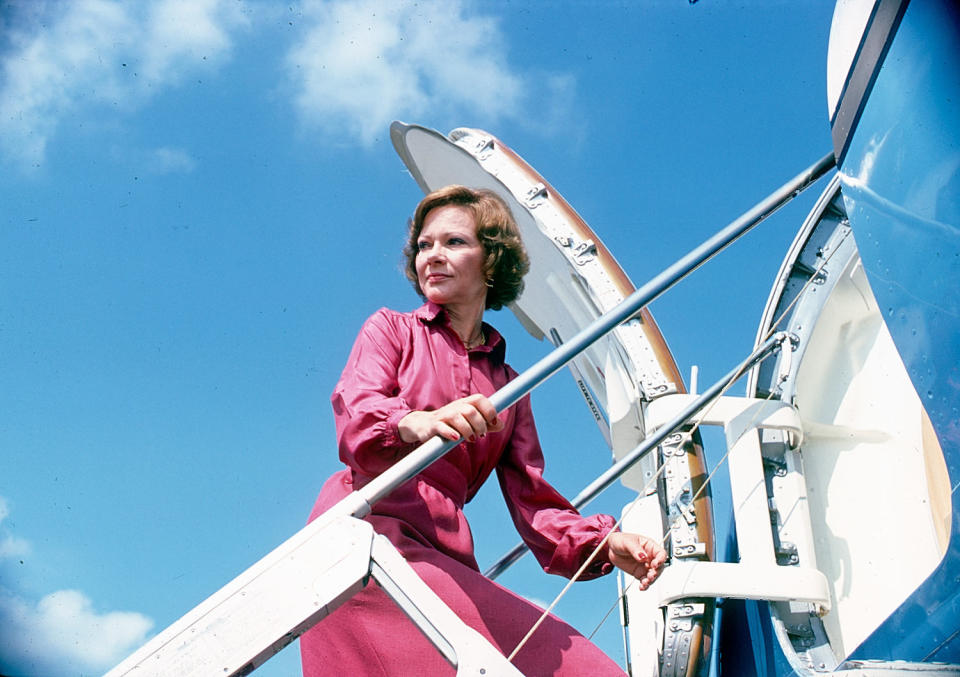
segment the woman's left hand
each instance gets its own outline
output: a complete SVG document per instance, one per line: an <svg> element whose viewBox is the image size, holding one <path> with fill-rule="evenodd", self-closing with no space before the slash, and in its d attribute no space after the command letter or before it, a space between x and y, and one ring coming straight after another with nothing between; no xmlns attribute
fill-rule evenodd
<svg viewBox="0 0 960 677"><path fill-rule="evenodd" d="M610 562L635 578L641 590L646 589L659 575L660 571L666 560L666 552L660 543L648 537L632 533L612 532L608 540L608 557Z"/></svg>

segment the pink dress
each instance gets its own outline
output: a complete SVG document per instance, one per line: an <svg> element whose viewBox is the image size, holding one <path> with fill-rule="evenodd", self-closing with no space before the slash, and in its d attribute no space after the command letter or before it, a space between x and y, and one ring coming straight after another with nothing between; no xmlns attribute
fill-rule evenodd
<svg viewBox="0 0 960 677"><path fill-rule="evenodd" d="M374 506L369 519L376 531L387 536L431 588L469 625L481 633L507 656L513 650L543 610L484 577L478 570L471 533L462 509L495 469L515 526L546 572L571 577L616 522L608 515L582 517L541 477L544 465L528 397L499 415L505 420L504 430L458 447ZM475 392L490 395L517 375L504 361L505 341L490 325L483 325L487 343L468 352L449 325L443 308L430 303L411 313L378 310L363 326L332 398L336 422L340 457L347 467L327 480L312 511L311 520L416 447L400 440L397 422L412 410L430 410ZM456 672L376 584L371 584L300 638L304 675L350 675L417 676L452 675ZM514 659L514 665L527 676L625 675L617 665L574 629L551 615ZM592 578L608 573L612 568L603 550L582 578Z"/></svg>

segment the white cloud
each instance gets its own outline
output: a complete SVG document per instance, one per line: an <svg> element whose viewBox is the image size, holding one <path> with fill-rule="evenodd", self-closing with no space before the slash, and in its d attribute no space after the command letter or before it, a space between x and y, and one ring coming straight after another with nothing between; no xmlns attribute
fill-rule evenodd
<svg viewBox="0 0 960 677"><path fill-rule="evenodd" d="M148 163L150 169L155 172L160 174L175 173L179 172L186 173L192 172L196 166L196 161L185 149L167 147L163 147L154 150L151 154Z"/></svg>
<svg viewBox="0 0 960 677"><path fill-rule="evenodd" d="M505 40L496 19L468 14L460 0L440 2L434 0L385 2L378 0L336 0L310 3L305 10L305 17L312 25L303 41L293 47L287 57L288 72L297 90L296 103L304 120L329 134L346 133L369 145L384 131L391 120L398 118L422 118L428 114L469 114L472 120L478 117L513 117L520 116L526 82L507 66Z"/></svg>
<svg viewBox="0 0 960 677"><path fill-rule="evenodd" d="M539 607L540 609L545 610L550 606L551 602L546 601L540 598L531 596L524 595L525 599Z"/></svg>
<svg viewBox="0 0 960 677"><path fill-rule="evenodd" d="M123 612L98 613L85 595L77 590L62 590L45 596L33 606L18 596L0 595L0 618L3 622L3 646L0 664L8 669L21 670L28 674L76 674L101 673L114 666L135 648L144 643L153 624L151 620L139 613Z"/></svg>
<svg viewBox="0 0 960 677"><path fill-rule="evenodd" d="M143 75L148 81L166 83L180 80L183 73L195 70L201 61L226 53L231 44L227 31L235 24L243 22L242 16L236 12L238 5L220 0L161 0L152 4L144 29L146 39L143 48Z"/></svg>
<svg viewBox="0 0 960 677"><path fill-rule="evenodd" d="M27 166L42 163L47 145L64 118L89 111L124 110L137 107L164 88L178 84L193 73L214 67L228 53L231 46L229 31L246 22L239 5L229 0L158 0L129 4L116 0L81 0L54 5L41 22L15 23L6 27L10 48L3 54L0 98L0 149Z"/></svg>
<svg viewBox="0 0 960 677"><path fill-rule="evenodd" d="M89 598L78 590L62 590L50 593L33 603L24 593L9 589L10 576L3 576L5 585L0 585L0 671L4 674L57 675L100 674L116 664L147 639L147 635L154 622L142 614L134 612L98 612ZM29 542L10 537L2 523L9 517L9 508L5 499L0 496L0 558L29 553ZM2 546L12 542L19 544L21 550L12 554Z"/></svg>
<svg viewBox="0 0 960 677"><path fill-rule="evenodd" d="M9 507L5 498L0 495L0 560L24 556L30 553L30 548L29 543L10 534L7 529L3 524L9 515Z"/></svg>
<svg viewBox="0 0 960 677"><path fill-rule="evenodd" d="M286 68L294 104L306 125L333 136L370 144L383 134L392 118L426 121L454 118L468 123L534 119L539 127L564 124L573 82L568 76L516 72L507 61L507 40L498 20L470 9L468 0L306 0L303 11L304 36L286 51ZM242 27L255 28L270 21L250 22L248 13L272 17L276 10L231 0L77 0L67 3L38 2L12 12L13 19L3 26L5 32L0 62L0 154L27 167L41 165L52 141L66 124L92 127L111 123L147 104L155 96L221 66L233 53L235 32ZM174 162L166 171L189 171L188 164Z"/></svg>

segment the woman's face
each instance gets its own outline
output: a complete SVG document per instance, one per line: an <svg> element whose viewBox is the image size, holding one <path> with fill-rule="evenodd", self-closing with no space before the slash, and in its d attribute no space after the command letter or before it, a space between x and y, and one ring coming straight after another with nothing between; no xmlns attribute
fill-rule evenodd
<svg viewBox="0 0 960 677"><path fill-rule="evenodd" d="M439 305L459 304L480 302L482 308L485 301L487 287L483 268L486 255L482 245L477 238L475 221L472 211L466 207L455 205L447 205L432 209L426 216L417 242L416 269L420 288L427 299Z"/></svg>

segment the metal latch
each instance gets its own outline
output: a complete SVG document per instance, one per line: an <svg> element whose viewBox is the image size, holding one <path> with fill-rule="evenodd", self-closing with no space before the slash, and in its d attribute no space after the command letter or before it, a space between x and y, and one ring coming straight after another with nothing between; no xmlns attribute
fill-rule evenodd
<svg viewBox="0 0 960 677"><path fill-rule="evenodd" d="M706 548L704 543L700 542L699 542L680 545L675 545L673 548L673 556L677 558L683 558L706 557Z"/></svg>
<svg viewBox="0 0 960 677"><path fill-rule="evenodd" d="M525 196L525 202L528 208L535 209L547 199L547 191L546 186L542 183L538 183L529 189Z"/></svg>
<svg viewBox="0 0 960 677"><path fill-rule="evenodd" d="M787 465L782 461L764 457L762 460L764 470L768 471L778 477L785 477L787 474Z"/></svg>
<svg viewBox="0 0 960 677"><path fill-rule="evenodd" d="M582 265L594 259L597 253L597 245L591 240L586 240L573 247L573 254L574 262L578 265Z"/></svg>
<svg viewBox="0 0 960 677"><path fill-rule="evenodd" d="M598 249L594 241L588 239L579 242L568 236L558 236L553 239L562 247L571 250L570 257L576 265L583 265L591 261L596 257Z"/></svg>
<svg viewBox="0 0 960 677"><path fill-rule="evenodd" d="M706 607L705 603L683 602L675 605L671 605L670 618L688 618L701 616L705 613Z"/></svg>
<svg viewBox="0 0 960 677"><path fill-rule="evenodd" d="M794 543L785 541L780 543L776 550L777 565L795 565L799 563L799 558L797 546Z"/></svg>
<svg viewBox="0 0 960 677"><path fill-rule="evenodd" d="M482 137L477 141L474 153L480 160L485 159L491 153L494 148L494 141L492 137Z"/></svg>

